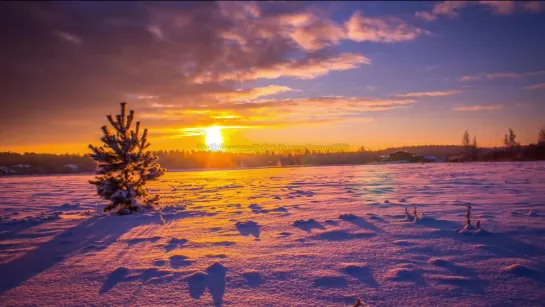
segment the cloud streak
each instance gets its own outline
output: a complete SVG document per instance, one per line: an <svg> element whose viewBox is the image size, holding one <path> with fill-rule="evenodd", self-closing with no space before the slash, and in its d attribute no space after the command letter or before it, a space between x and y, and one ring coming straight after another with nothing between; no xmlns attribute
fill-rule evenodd
<svg viewBox="0 0 545 307"><path fill-rule="evenodd" d="M361 12L357 11L351 17L345 24L347 32L347 38L357 42L361 42L365 41L389 43L414 40L419 36L430 33L428 31L415 27L409 25L404 21L398 18L391 17L387 18L364 17Z"/></svg>
<svg viewBox="0 0 545 307"><path fill-rule="evenodd" d="M441 91L421 92L416 92L401 94L395 94L392 96L397 97L415 98L430 97L438 97L449 96L457 94L461 92L462 91L456 90L453 90L449 91Z"/></svg>
<svg viewBox="0 0 545 307"><path fill-rule="evenodd" d="M487 79L491 80L494 79L513 79L530 77L537 76L545 74L545 70L539 70L539 71L520 73L507 72L501 73L480 73L482 74L464 76L459 79L460 82L466 82Z"/></svg>
<svg viewBox="0 0 545 307"><path fill-rule="evenodd" d="M542 89L545 88L545 83L542 83L533 85L529 86L526 86L525 89L532 90L538 89Z"/></svg>
<svg viewBox="0 0 545 307"><path fill-rule="evenodd" d="M190 131L200 127L219 126L235 129L243 129L263 127L274 127L317 124L338 122L371 121L369 115L378 112L391 111L411 107L415 101L411 99L386 99L362 97L323 96L318 97L290 99L265 99L249 102L242 102L234 101L221 104L196 106L190 109L181 107L160 109L150 109L142 114L150 127L158 127L161 135L168 136L165 131L171 131L171 136L180 136L180 129ZM172 127L165 130L160 130L165 127Z"/></svg>
<svg viewBox="0 0 545 307"><path fill-rule="evenodd" d="M479 1L479 4L486 6L488 6L492 13L498 15L509 15L515 12L515 1Z"/></svg>
<svg viewBox="0 0 545 307"><path fill-rule="evenodd" d="M543 8L542 4L538 1L534 1L523 3L520 1L444 1L435 3L431 11L424 11L416 12L415 16L426 21L431 22L436 20L440 17L445 16L451 19L458 18L462 10L470 6L478 6L485 7L494 15L501 15L505 16L510 15L516 12L518 7L519 11L536 13L540 12Z"/></svg>
<svg viewBox="0 0 545 307"><path fill-rule="evenodd" d="M451 18L455 18L459 16L459 11L463 8L470 4L469 1L443 1L445 2L436 3L433 7L431 12L424 11L415 13L415 16L428 21L432 21L436 20L439 16L446 16Z"/></svg>
<svg viewBox="0 0 545 307"><path fill-rule="evenodd" d="M474 105L472 106L462 106L454 107L453 110L456 111L487 111L498 110L503 109L503 105Z"/></svg>
<svg viewBox="0 0 545 307"><path fill-rule="evenodd" d="M291 77L299 79L312 79L326 75L331 71L341 71L350 70L358 67L363 64L370 64L370 60L363 55L351 53L344 53L337 56L330 56L321 58L309 57L300 61L287 60L275 63L267 67L249 67L245 69L237 70L204 72L195 78L195 83L214 82L237 81L242 82L251 81L259 79L276 79L282 77Z"/></svg>

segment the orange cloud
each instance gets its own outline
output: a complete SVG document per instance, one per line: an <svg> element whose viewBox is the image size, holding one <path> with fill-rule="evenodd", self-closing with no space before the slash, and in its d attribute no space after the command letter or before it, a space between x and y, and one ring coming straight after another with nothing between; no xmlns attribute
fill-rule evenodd
<svg viewBox="0 0 545 307"><path fill-rule="evenodd" d="M366 41L390 43L394 42L414 40L415 38L428 32L419 28L410 26L401 19L393 17L384 18L368 17L362 16L361 12L356 11L345 24L347 32L347 37L352 40L358 42Z"/></svg>
<svg viewBox="0 0 545 307"><path fill-rule="evenodd" d="M217 3L219 4L221 14L225 17L233 19L239 19L256 18L261 15L261 11L257 3L253 1L244 1L246 2L238 1L222 1Z"/></svg>
<svg viewBox="0 0 545 307"><path fill-rule="evenodd" d="M446 1L435 4L431 12L422 11L424 12L418 12L414 15L427 21L432 21L436 20L439 16L444 15L449 17L454 18L459 16L459 10L465 7L469 4L469 1Z"/></svg>
<svg viewBox="0 0 545 307"><path fill-rule="evenodd" d="M493 14L502 15L508 15L512 14L515 10L515 2L513 1L479 1L480 4L487 6L492 10Z"/></svg>
<svg viewBox="0 0 545 307"><path fill-rule="evenodd" d="M306 50L313 51L321 49L325 47L338 44L346 36L345 31L341 26L329 21L318 21L311 24L296 28L289 36L302 47Z"/></svg>
<svg viewBox="0 0 545 307"><path fill-rule="evenodd" d="M431 12L423 11L415 13L415 16L427 21L433 21L442 16L447 16L451 18L455 18L459 16L461 10L469 5L476 5L487 6L494 15L509 15L514 13L516 8L516 1L448 1L444 1L435 4ZM538 4L524 4L522 9L529 11L537 9ZM526 8L528 6L531 8Z"/></svg>
<svg viewBox="0 0 545 307"><path fill-rule="evenodd" d="M503 105L475 105L473 106L464 106L454 107L453 110L458 111L483 111L498 110L503 108Z"/></svg>
<svg viewBox="0 0 545 307"><path fill-rule="evenodd" d="M451 91L445 91L425 92L417 92L402 94L395 94L392 96L399 97L415 98L428 97L435 97L448 96L456 94L461 92L458 90L453 90Z"/></svg>
<svg viewBox="0 0 545 307"><path fill-rule="evenodd" d="M227 92L209 95L218 99L227 101L244 100L249 100L254 99L265 96L268 96L284 92L293 91L295 90L285 86L272 85L268 85L270 86L263 87L240 90L236 90L231 92Z"/></svg>
<svg viewBox="0 0 545 307"><path fill-rule="evenodd" d="M418 36L428 32L409 25L399 18L387 17L363 17L359 11L355 13L342 25L338 24L331 19L323 15L319 16L310 11L292 12L264 16L257 13L259 7L248 10L245 4L221 4L223 15L229 17L236 25L221 34L222 38L238 43L242 49L249 51L253 48L251 41L256 41L264 38L272 40L287 39L291 40L304 50L312 52L330 46L339 44L341 40L384 42L394 42L412 40ZM255 11L255 13L247 13Z"/></svg>
<svg viewBox="0 0 545 307"><path fill-rule="evenodd" d="M338 122L371 121L372 119L365 115L371 112L379 112L411 107L415 100L407 99L389 99L358 97L325 96L321 97L275 100L264 100L249 102L238 102L212 103L191 109L176 108L172 109L157 109L152 112L147 112L141 116L145 118L148 127L153 128L156 137L176 137L188 135L187 131L193 133L200 127L214 126L230 127L234 129L244 129L269 126L302 125Z"/></svg>
<svg viewBox="0 0 545 307"><path fill-rule="evenodd" d="M258 79L274 79L286 76L301 79L311 79L323 76L332 71L341 71L353 69L358 67L362 64L369 64L370 60L366 57L360 54L348 53L344 53L337 56L320 59L321 58L309 58L300 62L288 60L276 63L269 67L253 67L237 71L213 72L205 72L194 79L196 83L211 82L240 81L238 82L250 81Z"/></svg>

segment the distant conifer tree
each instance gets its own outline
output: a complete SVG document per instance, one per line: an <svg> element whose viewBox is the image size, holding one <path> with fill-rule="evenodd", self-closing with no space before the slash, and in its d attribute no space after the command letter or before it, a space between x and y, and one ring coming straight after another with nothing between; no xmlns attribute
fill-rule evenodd
<svg viewBox="0 0 545 307"><path fill-rule="evenodd" d="M513 130L513 129L510 128L509 130L509 134L505 134L504 138L504 142L506 149L510 150L518 148L520 145L521 144L516 141L516 135Z"/></svg>
<svg viewBox="0 0 545 307"><path fill-rule="evenodd" d="M151 207L158 199L158 195L151 197L146 191L145 187L146 181L155 179L163 175L165 171L157 162L158 157L148 151L143 151L151 145L147 141L147 128L140 136L140 122L136 122L136 130L131 130L135 112L131 110L127 116L126 111L126 102L121 102L121 114L117 115L115 122L111 114L106 117L115 130L114 132L107 126L100 127L103 133L102 141L105 147L88 145L92 151L91 158L97 162L96 177L89 182L96 186L98 195L103 199L111 202L103 211L117 210L119 214L128 214L138 210L143 207Z"/></svg>
<svg viewBox="0 0 545 307"><path fill-rule="evenodd" d="M541 129L538 136L538 144L545 144L545 127Z"/></svg>
<svg viewBox="0 0 545 307"><path fill-rule="evenodd" d="M462 146L466 147L464 148L469 148L471 145L470 140L470 136L467 130L464 133L463 137L462 138Z"/></svg>

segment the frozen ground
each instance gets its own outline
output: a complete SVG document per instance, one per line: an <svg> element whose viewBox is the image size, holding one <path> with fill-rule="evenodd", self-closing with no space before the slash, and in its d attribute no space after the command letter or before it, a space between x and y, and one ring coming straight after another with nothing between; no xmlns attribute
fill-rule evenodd
<svg viewBox="0 0 545 307"><path fill-rule="evenodd" d="M163 193L167 209L129 216L102 216L99 212L105 202L98 202L87 176L61 176L0 178L0 306L350 306L357 295L370 306L545 306L545 163L526 163L419 164L267 169L168 173L151 187ZM472 204L473 221L479 220L488 233L462 234L454 231L464 226L466 203ZM405 220L405 206L412 213L414 204L429 217L416 223Z"/></svg>

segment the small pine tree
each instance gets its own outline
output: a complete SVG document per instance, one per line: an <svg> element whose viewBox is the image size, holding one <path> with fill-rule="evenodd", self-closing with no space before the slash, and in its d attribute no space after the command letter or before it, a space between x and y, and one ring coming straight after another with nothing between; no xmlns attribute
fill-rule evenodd
<svg viewBox="0 0 545 307"><path fill-rule="evenodd" d="M151 145L147 142L147 128L140 136L140 122L136 122L136 130L131 130L135 112L131 110L126 116L126 102L121 102L121 114L117 115L115 122L111 114L106 117L115 130L115 134L106 126L100 127L104 135L101 139L105 147L88 145L93 152L90 156L97 162L96 179L89 182L96 186L98 195L103 199L112 202L102 211L108 211L116 209L119 214L128 214L138 210L143 207L151 207L158 199L158 195L151 197L147 192L145 188L146 181L155 179L163 175L165 171L157 162L158 157L149 151L143 151Z"/></svg>

